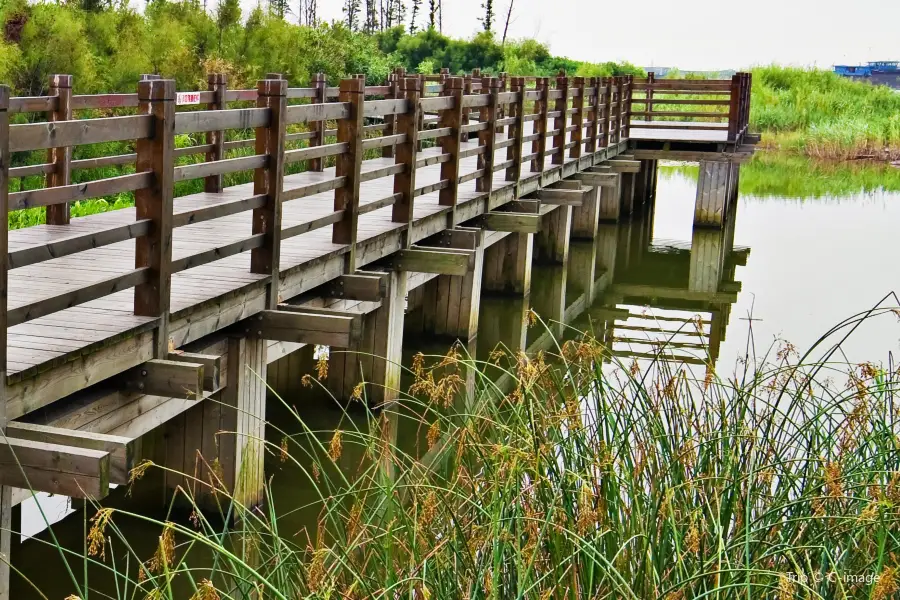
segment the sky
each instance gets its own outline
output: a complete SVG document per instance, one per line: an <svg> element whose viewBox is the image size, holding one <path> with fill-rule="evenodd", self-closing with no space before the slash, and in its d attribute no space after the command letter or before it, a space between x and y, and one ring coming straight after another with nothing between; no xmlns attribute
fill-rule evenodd
<svg viewBox="0 0 900 600"><path fill-rule="evenodd" d="M900 60L900 38L896 31L900 16L900 2L896 0L857 0L851 3L832 0L751 0L744 2L729 0L690 0L686 2L667 0L648 0L617 2L598 0L514 0L509 36L513 38L533 37L549 45L554 54L587 61L627 60L640 66L667 66L690 70L738 69L761 64L815 65L828 69L834 64L865 62L869 60ZM482 0L444 0L443 32L456 37L469 37L478 31ZM326 20L341 19L343 0L318 0L320 17ZM499 22L495 29L502 31L509 0L494 0ZM241 0L246 14L259 0Z"/></svg>

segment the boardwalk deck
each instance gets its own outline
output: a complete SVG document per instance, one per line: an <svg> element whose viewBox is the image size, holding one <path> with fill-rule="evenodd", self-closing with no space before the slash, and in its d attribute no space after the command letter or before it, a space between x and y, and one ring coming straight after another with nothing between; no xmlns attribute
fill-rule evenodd
<svg viewBox="0 0 900 600"><path fill-rule="evenodd" d="M133 315L133 290L128 289L8 328L9 418L16 418L114 372L150 359L149 332L156 319ZM248 251L172 275L171 334L177 348L263 310L262 296L267 276L251 273ZM126 273L134 267L135 240L129 240L9 271L10 312L49 297ZM342 256L350 247L331 243L331 227L324 227L281 241L281 295L287 299L327 282L341 273ZM247 238L251 230L250 212L243 212L174 229L173 262L201 251L213 250ZM135 209L130 208L73 219L68 226L42 225L10 232L10 251L33 250L76 234L106 231L135 221ZM390 205L360 215L358 229L358 266L369 264L398 250L403 223L392 222ZM333 191L326 191L284 203L282 230L307 227L333 213ZM438 204L439 192L433 191L417 196L411 241L415 242L447 228L446 214L451 208ZM199 193L175 199L175 219L204 207L234 202L254 196L252 183L227 188L221 193ZM487 211L486 194L478 191L473 179L458 186L458 209L461 223ZM393 196L393 178L383 178L361 183L361 210ZM333 167L320 172L305 172L285 177L284 190L291 191L335 179ZM501 171L494 174L492 203L496 205L513 199L513 186ZM417 168L417 189L424 190L440 181L440 165L435 164ZM36 390L29 385L29 378L50 368L69 365L59 377ZM363 161L363 175L394 165L394 158L379 158ZM574 171L579 159L567 159L564 165L545 164L544 174ZM475 155L461 160L460 177L476 172L478 167ZM91 366L91 354L107 348L109 367ZM535 190L540 178L523 163L521 182L532 182ZM626 142L597 154L610 158L626 150ZM419 160L440 155L439 147L420 151ZM473 141L462 143L462 152L479 145ZM498 135L498 144L506 138Z"/></svg>

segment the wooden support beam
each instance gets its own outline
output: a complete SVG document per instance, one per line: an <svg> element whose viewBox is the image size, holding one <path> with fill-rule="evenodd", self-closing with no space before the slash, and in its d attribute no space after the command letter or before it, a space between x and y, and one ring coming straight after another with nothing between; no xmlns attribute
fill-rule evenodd
<svg viewBox="0 0 900 600"><path fill-rule="evenodd" d="M104 452L110 454L109 479L110 483L121 485L128 484L130 470L141 460L141 437L135 439L124 437L62 428L14 421L8 424L6 434L8 438L19 439Z"/></svg>
<svg viewBox="0 0 900 600"><path fill-rule="evenodd" d="M543 204L552 205L577 206L581 206L583 201L585 190L555 189L542 189L535 192L535 197L539 199Z"/></svg>
<svg viewBox="0 0 900 600"><path fill-rule="evenodd" d="M475 265L475 252L471 251L413 247L409 249L400 250L391 257L391 263L394 270L419 272L461 276L473 269Z"/></svg>
<svg viewBox="0 0 900 600"><path fill-rule="evenodd" d="M322 294L335 298L364 301L379 301L383 299L386 291L386 285L382 276L375 274L356 273L351 275L343 275L325 285Z"/></svg>
<svg viewBox="0 0 900 600"><path fill-rule="evenodd" d="M503 209L511 212L515 212L533 214L540 214L541 204L539 200L518 199L505 204L502 207Z"/></svg>
<svg viewBox="0 0 900 600"><path fill-rule="evenodd" d="M50 75L48 95L57 97L57 109L49 114L47 119L51 122L72 120L72 109L71 105L72 93L72 75ZM57 187L66 186L71 183L71 169L72 147L49 148L47 162L53 165L53 171L47 174L46 187ZM51 225L67 225L70 221L69 204L66 202L46 206L46 224Z"/></svg>
<svg viewBox="0 0 900 600"><path fill-rule="evenodd" d="M640 172L640 161L624 159L610 159L602 164L610 167L611 172L618 173L636 173Z"/></svg>
<svg viewBox="0 0 900 600"><path fill-rule="evenodd" d="M302 312L302 308L283 304L276 310L265 310L250 319L248 326L249 334L267 340L298 343L324 345L345 348L350 346L360 337L360 320L354 317L326 315Z"/></svg>
<svg viewBox="0 0 900 600"><path fill-rule="evenodd" d="M580 181L584 184L596 187L615 187L618 183L618 175L614 173L579 172L572 175L572 178Z"/></svg>
<svg viewBox="0 0 900 600"><path fill-rule="evenodd" d="M481 224L483 228L489 231L515 232L522 233L538 233L541 228L542 215L534 214L500 211L495 211L486 214L481 217Z"/></svg>
<svg viewBox="0 0 900 600"><path fill-rule="evenodd" d="M4 485L78 498L100 499L108 495L110 476L110 452L8 437L0 446L0 481Z"/></svg>
<svg viewBox="0 0 900 600"><path fill-rule="evenodd" d="M585 187L579 180L573 179L565 179L553 183L548 186L552 189L556 189L579 190L586 191Z"/></svg>
<svg viewBox="0 0 900 600"><path fill-rule="evenodd" d="M221 370L222 356L203 354L191 352L183 352L177 351L169 353L167 359L178 362L201 364L204 366L204 372L203 387L204 391L211 392L217 391L221 386L220 376Z"/></svg>
<svg viewBox="0 0 900 600"><path fill-rule="evenodd" d="M191 363L172 360L154 359L124 373L122 379L125 389L136 392L152 395L193 400L200 400L203 396L204 365L199 363Z"/></svg>

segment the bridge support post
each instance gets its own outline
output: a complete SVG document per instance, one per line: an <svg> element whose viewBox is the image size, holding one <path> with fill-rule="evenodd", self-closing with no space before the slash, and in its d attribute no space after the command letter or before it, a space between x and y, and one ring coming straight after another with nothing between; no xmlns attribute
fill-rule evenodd
<svg viewBox="0 0 900 600"><path fill-rule="evenodd" d="M701 161L699 170L694 217L694 226L721 228L724 223L729 199L734 184L732 183L735 167L731 162Z"/></svg>
<svg viewBox="0 0 900 600"><path fill-rule="evenodd" d="M547 264L566 264L568 256L571 225L572 221L572 207L568 205L562 205L544 216L541 223L541 229L538 233L535 240L536 252L537 261Z"/></svg>
<svg viewBox="0 0 900 600"><path fill-rule="evenodd" d="M563 336L566 304L567 272L567 264L546 264L538 266L535 270L535 276L541 280L541 285L533 288L531 296L532 306L534 310L543 321L545 325L533 325L539 336L549 331L557 339Z"/></svg>
<svg viewBox="0 0 900 600"><path fill-rule="evenodd" d="M622 178L621 174L616 174L615 183L614 185L600 187L599 208L599 220L602 222L617 222L621 215L621 197L620 190L622 186Z"/></svg>
<svg viewBox="0 0 900 600"><path fill-rule="evenodd" d="M487 248L484 252L482 286L485 291L517 296L526 296L530 293L531 281L534 233L511 233L505 237Z"/></svg>
<svg viewBox="0 0 900 600"><path fill-rule="evenodd" d="M479 243L475 250L475 268L460 276L448 275L440 275L424 284L422 305L423 317L422 333L437 337L458 340L466 344L475 339L478 331L480 300L482 288L481 284L485 254L483 245Z"/></svg>
<svg viewBox="0 0 900 600"><path fill-rule="evenodd" d="M378 273L385 279L386 291L380 307L364 316L361 337L352 347L344 349L332 349L329 359L327 385L331 394L339 401L364 400L370 407L381 408L399 398L402 350L402 339L407 281L407 273L400 271Z"/></svg>
<svg viewBox="0 0 900 600"><path fill-rule="evenodd" d="M724 231L697 228L693 231L690 254L688 289L694 291L714 293L718 290L723 271L725 255L724 250Z"/></svg>
<svg viewBox="0 0 900 600"><path fill-rule="evenodd" d="M571 234L573 239L593 239L596 237L599 220L601 186L593 186L583 194L582 205L573 207L572 212L572 230Z"/></svg>

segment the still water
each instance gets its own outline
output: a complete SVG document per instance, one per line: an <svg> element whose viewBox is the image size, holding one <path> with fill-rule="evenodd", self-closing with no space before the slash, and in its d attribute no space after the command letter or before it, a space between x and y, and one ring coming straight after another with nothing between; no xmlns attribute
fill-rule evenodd
<svg viewBox="0 0 900 600"><path fill-rule="evenodd" d="M900 222L900 193L877 192L810 198L741 194L734 223L733 244L742 258L730 264L728 289L737 299L726 304L717 324L727 334L718 349L717 370L726 375L752 343L758 353L785 339L802 351L840 321L880 303L889 292L900 289L895 246L898 240L896 223ZM88 578L89 598L125 598L124 589L103 568L92 566L86 574L81 559L87 527L80 511L13 549L13 564L22 576L13 575L13 599L48 598L55 600L79 593L72 581ZM696 183L689 171L661 168L654 211L642 248L635 248L634 236L607 231L619 245L619 263L626 247L633 259L626 275L631 283L666 285L677 279L672 271L688 250L692 237L692 215ZM280 531L304 546L309 526L314 531L317 515L316 494L297 468L273 458L267 464ZM493 338L507 340L520 334L523 313L530 305L540 310L553 310L554 292L561 282L560 269L536 269L529 303L483 298L479 355L495 343ZM862 324L842 346L848 361L886 360L888 352L897 350L900 327L891 313ZM616 310L627 310L662 329L692 318L692 306L645 309L632 300L600 295L590 313L592 326ZM353 420L319 399L302 397L302 415L311 429L325 431L354 425ZM119 521L136 555L147 559L154 553L160 527L133 519ZM619 350L640 352L641 327L615 331L615 336L637 341L616 343ZM148 511L154 499L143 498L141 505L115 492L110 502L128 511ZM44 520L34 505L23 507L22 528L35 530ZM413 453L423 431L401 431L401 442ZM50 545L53 535L73 552L68 559L71 576L59 551ZM271 408L269 415L291 433L298 425ZM567 303L583 291L569 273ZM702 356L710 344L706 337L696 348L685 348L686 355ZM209 559L194 549L191 566L203 566ZM64 508L49 501L44 509L50 519ZM651 250L665 256L658 260L637 260ZM350 449L342 460L349 466L359 460ZM283 434L269 430L270 441L277 444ZM190 590L176 590L175 596L189 598ZM441 352L447 348L435 346L423 350ZM884 304L895 307L899 302L889 298ZM528 331L529 344L538 334ZM166 518L157 508L153 516Z"/></svg>

